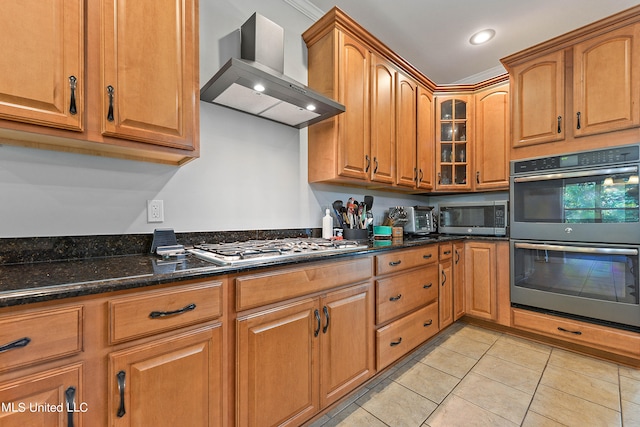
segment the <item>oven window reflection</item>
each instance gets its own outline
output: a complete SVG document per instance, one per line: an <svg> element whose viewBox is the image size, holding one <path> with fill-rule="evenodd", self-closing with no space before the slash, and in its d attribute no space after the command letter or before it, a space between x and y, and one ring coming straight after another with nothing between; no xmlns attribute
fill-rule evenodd
<svg viewBox="0 0 640 427"><path fill-rule="evenodd" d="M565 218L565 223L619 223L638 222L638 177L634 175L616 175L596 181L586 178L578 180L567 180L564 186L563 194Z"/></svg>

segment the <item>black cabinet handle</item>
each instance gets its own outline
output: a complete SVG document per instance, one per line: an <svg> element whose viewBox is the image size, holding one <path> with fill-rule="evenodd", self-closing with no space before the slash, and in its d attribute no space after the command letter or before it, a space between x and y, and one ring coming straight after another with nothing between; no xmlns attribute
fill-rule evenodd
<svg viewBox="0 0 640 427"><path fill-rule="evenodd" d="M118 387L120 398L120 402L119 407L117 413L117 417L122 418L126 414L125 407L125 378L126 374L124 370L122 370L117 373L117 379Z"/></svg>
<svg viewBox="0 0 640 427"><path fill-rule="evenodd" d="M432 283L428 283L430 284L423 285L423 289L428 289L432 287Z"/></svg>
<svg viewBox="0 0 640 427"><path fill-rule="evenodd" d="M394 347L398 345L402 342L402 337L401 337L396 341L392 341L390 344L391 347Z"/></svg>
<svg viewBox="0 0 640 427"><path fill-rule="evenodd" d="M69 113L72 115L78 114L77 113L75 94L77 82L77 78L73 75L69 77L69 83L71 92L70 97Z"/></svg>
<svg viewBox="0 0 640 427"><path fill-rule="evenodd" d="M557 133L561 133L562 131L562 116L558 116L557 119Z"/></svg>
<svg viewBox="0 0 640 427"><path fill-rule="evenodd" d="M577 112L577 129L581 129L581 112Z"/></svg>
<svg viewBox="0 0 640 427"><path fill-rule="evenodd" d="M447 280L447 277L445 272L443 269L442 274L443 278L442 282L442 286L444 286Z"/></svg>
<svg viewBox="0 0 640 427"><path fill-rule="evenodd" d="M389 262L389 266L397 266L401 264L401 260L397 260L399 261L393 261Z"/></svg>
<svg viewBox="0 0 640 427"><path fill-rule="evenodd" d="M31 342L31 339L27 337L22 338L7 344L0 347L0 353L14 349L25 347Z"/></svg>
<svg viewBox="0 0 640 427"><path fill-rule="evenodd" d="M326 322L323 328L323 333L326 333L330 324L330 319L329 312L327 306L324 306L323 308L323 312L325 316L326 320Z"/></svg>
<svg viewBox="0 0 640 427"><path fill-rule="evenodd" d="M451 254L451 250L447 250L443 252L444 255L448 255Z"/></svg>
<svg viewBox="0 0 640 427"><path fill-rule="evenodd" d="M424 256L423 254L423 259L428 259L432 258L432 254L425 254Z"/></svg>
<svg viewBox="0 0 640 427"><path fill-rule="evenodd" d="M317 328L314 331L314 337L317 337L319 334L321 327L321 319L320 314L318 309L315 309L314 311L314 315L316 319L317 324Z"/></svg>
<svg viewBox="0 0 640 427"><path fill-rule="evenodd" d="M458 250L455 250L456 257L455 264L459 264L458 263L460 260L460 254Z"/></svg>
<svg viewBox="0 0 640 427"><path fill-rule="evenodd" d="M67 427L73 427L74 423L73 422L73 418L75 406L75 401L74 403L76 389L72 386L67 388L65 392L65 396L67 412Z"/></svg>
<svg viewBox="0 0 640 427"><path fill-rule="evenodd" d="M366 166L365 171L366 172L368 173L371 165L371 161L369 155L366 155L365 158L366 162Z"/></svg>
<svg viewBox="0 0 640 427"><path fill-rule="evenodd" d="M423 327L431 326L433 324L433 320L431 319L429 319L429 320L423 323Z"/></svg>
<svg viewBox="0 0 640 427"><path fill-rule="evenodd" d="M402 298L402 294L398 294L398 295L394 297L390 297L389 300L389 301L394 302L400 300Z"/></svg>
<svg viewBox="0 0 640 427"><path fill-rule="evenodd" d="M164 317L181 314L194 310L195 310L196 306L196 304L192 303L180 309L172 311L152 311L149 315L150 318L154 319Z"/></svg>
<svg viewBox="0 0 640 427"><path fill-rule="evenodd" d="M437 177L438 175L438 184L441 184L441 172L438 172Z"/></svg>
<svg viewBox="0 0 640 427"><path fill-rule="evenodd" d="M480 184L480 171L477 171L476 174L476 183L479 184Z"/></svg>
<svg viewBox="0 0 640 427"><path fill-rule="evenodd" d="M421 168L419 171L419 178L418 182L422 182L424 177L423 171Z"/></svg>
<svg viewBox="0 0 640 427"><path fill-rule="evenodd" d="M379 164L378 163L377 157L374 157L374 170L373 172L374 174L377 173Z"/></svg>
<svg viewBox="0 0 640 427"><path fill-rule="evenodd" d="M568 330L564 328L560 327L557 328L557 329L562 332L564 332L576 335L580 335L583 333L580 331L574 331Z"/></svg>
<svg viewBox="0 0 640 427"><path fill-rule="evenodd" d="M113 122L114 120L113 105L114 93L115 90L113 86L109 85L108 84L107 89L109 100L109 106L108 110L107 119L108 121Z"/></svg>

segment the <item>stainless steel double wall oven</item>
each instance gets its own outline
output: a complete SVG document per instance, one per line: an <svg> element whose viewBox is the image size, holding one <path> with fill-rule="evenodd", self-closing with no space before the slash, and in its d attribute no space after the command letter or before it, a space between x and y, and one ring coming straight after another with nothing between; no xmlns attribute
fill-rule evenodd
<svg viewBox="0 0 640 427"><path fill-rule="evenodd" d="M511 162L510 194L511 300L513 305L546 311L634 330L640 330L639 254L640 248L639 193L640 144L606 149L515 161Z"/></svg>

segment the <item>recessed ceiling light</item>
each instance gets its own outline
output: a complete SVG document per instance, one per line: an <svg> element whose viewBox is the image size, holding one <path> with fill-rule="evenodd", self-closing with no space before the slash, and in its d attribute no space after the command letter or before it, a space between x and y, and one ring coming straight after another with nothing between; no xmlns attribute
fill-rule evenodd
<svg viewBox="0 0 640 427"><path fill-rule="evenodd" d="M315 111L316 107L315 105L311 104L310 103L307 107L306 106L307 110L311 111Z"/></svg>
<svg viewBox="0 0 640 427"><path fill-rule="evenodd" d="M266 89L265 88L262 84L257 83L259 84L254 85L253 89L254 88L257 92L262 92Z"/></svg>
<svg viewBox="0 0 640 427"><path fill-rule="evenodd" d="M469 40L469 42L473 45L477 45L485 43L492 39L495 35L496 34L495 30L491 29L486 29L478 32L471 36Z"/></svg>

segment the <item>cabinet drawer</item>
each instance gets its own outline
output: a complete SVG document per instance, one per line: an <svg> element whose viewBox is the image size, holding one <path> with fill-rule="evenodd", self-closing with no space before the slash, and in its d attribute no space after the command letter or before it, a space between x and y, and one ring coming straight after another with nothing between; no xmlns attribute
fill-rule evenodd
<svg viewBox="0 0 640 427"><path fill-rule="evenodd" d="M414 249L399 251L395 251L376 256L376 274L381 275L393 272L400 271L415 267L437 262L438 258L438 245L430 245Z"/></svg>
<svg viewBox="0 0 640 427"><path fill-rule="evenodd" d="M110 324L110 343L117 343L166 331L218 318L222 315L222 281L216 281L155 291L150 291L113 299L109 302Z"/></svg>
<svg viewBox="0 0 640 427"><path fill-rule="evenodd" d="M30 311L25 311L21 314L4 316L0 319L0 371L4 371L64 357L82 352L83 306L71 306L57 309Z"/></svg>
<svg viewBox="0 0 640 427"><path fill-rule="evenodd" d="M439 258L441 261L444 260L451 259L452 255L452 245L453 244L449 243L447 244L443 244L439 245Z"/></svg>
<svg viewBox="0 0 640 427"><path fill-rule="evenodd" d="M376 323L380 324L402 315L412 310L428 303L434 301L438 298L438 269L437 265L432 265L408 273L400 274L376 281Z"/></svg>
<svg viewBox="0 0 640 427"><path fill-rule="evenodd" d="M318 292L345 285L361 282L370 279L372 275L372 264L371 257L365 257L339 262L326 262L288 269L280 269L238 277L236 281L236 310L240 311Z"/></svg>
<svg viewBox="0 0 640 427"><path fill-rule="evenodd" d="M401 357L419 345L438 332L438 303L435 302L427 306L388 325L377 330L376 334L377 340L377 370L382 369Z"/></svg>
<svg viewBox="0 0 640 427"><path fill-rule="evenodd" d="M622 355L640 358L640 334L605 327L568 319L561 318L550 315L518 309L512 309L513 327L574 343Z"/></svg>

